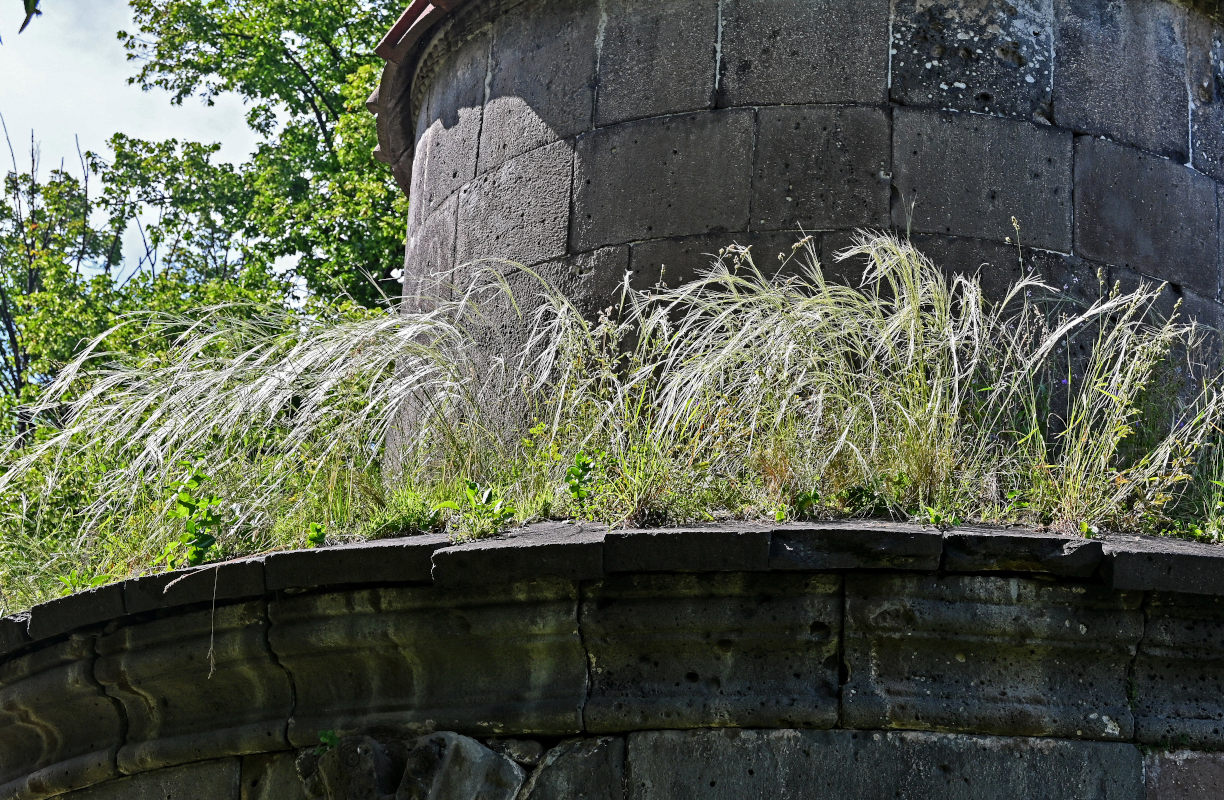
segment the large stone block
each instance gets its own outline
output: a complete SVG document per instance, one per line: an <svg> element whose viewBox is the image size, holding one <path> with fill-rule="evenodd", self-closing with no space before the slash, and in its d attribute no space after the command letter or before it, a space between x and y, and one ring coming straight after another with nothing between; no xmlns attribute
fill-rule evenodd
<svg viewBox="0 0 1224 800"><path fill-rule="evenodd" d="M564 741L548 751L539 767L533 772L520 795L522 800L624 800L624 777L625 743L621 738L602 737Z"/></svg>
<svg viewBox="0 0 1224 800"><path fill-rule="evenodd" d="M30 639L36 641L57 637L70 632L88 628L121 616L125 613L124 587L117 582L96 588L71 594L40 604L31 609L27 626L27 632Z"/></svg>
<svg viewBox="0 0 1224 800"><path fill-rule="evenodd" d="M958 528L945 535L943 569L953 572L1027 572L1086 578L1095 574L1103 559L1102 542L1081 537L1019 530L966 529Z"/></svg>
<svg viewBox="0 0 1224 800"><path fill-rule="evenodd" d="M465 264L476 259L500 259L530 265L565 255L573 168L573 145L566 140L529 152L508 161L497 169L464 186L459 198L456 264Z"/></svg>
<svg viewBox="0 0 1224 800"><path fill-rule="evenodd" d="M414 200L425 203L427 212L437 208L445 199L475 176L481 132L491 34L489 28L457 45L445 55L435 67L437 76L428 93L427 129L421 135L416 159L425 158L425 173L420 192Z"/></svg>
<svg viewBox="0 0 1224 800"><path fill-rule="evenodd" d="M293 676L297 702L288 733L294 746L315 746L320 730L421 733L441 729L485 735L539 733L561 735L581 730L580 708L586 693L586 660L578 632L576 591L569 581L539 580L514 584L446 591L409 587L281 597L271 605L270 643L279 661Z"/></svg>
<svg viewBox="0 0 1224 800"><path fill-rule="evenodd" d="M439 549L433 555L433 578L436 585L496 585L524 579L546 576L564 578L575 581L597 579L603 575L603 528L553 523L536 526L527 531L516 531L504 536Z"/></svg>
<svg viewBox="0 0 1224 800"><path fill-rule="evenodd" d="M435 299L450 298L452 287L448 274L456 265L457 216L459 205L459 194L454 194L447 198L441 205L415 225L410 225L406 242L403 279L405 300L415 308L428 308Z"/></svg>
<svg viewBox="0 0 1224 800"><path fill-rule="evenodd" d="M312 588L323 586L413 583L429 583L432 578L432 555L437 550L452 543L445 534L426 534L323 548L279 552L269 555L266 561L267 586L269 590Z"/></svg>
<svg viewBox="0 0 1224 800"><path fill-rule="evenodd" d="M721 11L721 44L719 104L731 106L807 103L881 103L885 100L888 70L888 24L889 4L887 0L774 0L765 4L754 0L723 0Z"/></svg>
<svg viewBox="0 0 1224 800"><path fill-rule="evenodd" d="M598 40L598 82L595 121L598 126L626 120L708 108L713 102L715 82L720 0L604 0L601 6L604 16L601 35Z"/></svg>
<svg viewBox="0 0 1224 800"><path fill-rule="evenodd" d="M1133 735L1134 722L1126 691L1129 664L1142 630L1139 596L1076 585L1057 585L1016 577L848 575L844 645L849 677L843 689L843 724L848 727L926 729L1103 739L1127 739Z"/></svg>
<svg viewBox="0 0 1224 800"><path fill-rule="evenodd" d="M747 229L754 134L754 111L734 109L643 120L602 129L578 139L574 207L569 238L574 252L645 239Z"/></svg>
<svg viewBox="0 0 1224 800"><path fill-rule="evenodd" d="M718 528L619 530L608 531L604 541L604 567L607 572L688 572L754 571L767 569L770 545L770 530L764 527L738 529L718 526Z"/></svg>
<svg viewBox="0 0 1224 800"><path fill-rule="evenodd" d="M841 621L840 579L834 576L782 575L759 573L717 573L709 574L633 576L607 579L585 593L581 609L583 636L590 658L591 688L584 715L587 731L598 732L715 726L774 726L832 727L837 717L838 648L837 635Z"/></svg>
<svg viewBox="0 0 1224 800"><path fill-rule="evenodd" d="M893 171L900 202L894 205L893 222L899 227L921 232L966 236L1001 241L1014 235L1012 218L1018 218L1029 246L1069 253L1072 242L1071 186L1072 162L1072 134L1028 123L974 115L897 109L894 114Z"/></svg>
<svg viewBox="0 0 1224 800"><path fill-rule="evenodd" d="M1148 752L1145 761L1146 800L1211 800L1224 794L1224 753L1199 753L1186 751Z"/></svg>
<svg viewBox="0 0 1224 800"><path fill-rule="evenodd" d="M1214 181L1175 162L1096 138L1076 137L1075 204L1076 249L1081 256L1119 266L1185 286L1214 299L1219 282L1216 191Z"/></svg>
<svg viewBox="0 0 1224 800"><path fill-rule="evenodd" d="M1187 38L1187 79L1190 95L1190 161L1195 168L1218 180L1224 180L1224 115L1224 29L1192 14L1188 19Z"/></svg>
<svg viewBox="0 0 1224 800"><path fill-rule="evenodd" d="M889 113L879 108L816 106L788 106L760 109L754 172L754 196L751 225L756 230L886 227L889 221L891 142Z"/></svg>
<svg viewBox="0 0 1224 800"><path fill-rule="evenodd" d="M489 94L486 101L480 145L478 172L483 173L518 155L591 128L592 122L595 76L595 44L598 15L593 14L588 0L534 0L501 17L496 23L488 81Z"/></svg>
<svg viewBox="0 0 1224 800"><path fill-rule="evenodd" d="M974 0L895 0L892 13L891 99L906 106L928 106L1018 117L1046 123L1050 121L1053 66L1053 0L1020 0L1008 3L985 3Z"/></svg>
<svg viewBox="0 0 1224 800"><path fill-rule="evenodd" d="M1224 748L1224 598L1154 593L1147 607L1147 623L1135 662L1133 684L1130 688L1136 723L1136 738L1142 743L1166 747L1192 746L1203 749Z"/></svg>
<svg viewBox="0 0 1224 800"><path fill-rule="evenodd" d="M205 800L248 800L248 795L240 793L239 759L226 759L195 763L147 772L118 780L108 782L62 796L59 800ZM276 800L293 800L293 794L276 796Z"/></svg>
<svg viewBox="0 0 1224 800"><path fill-rule="evenodd" d="M621 307L622 289L629 266L629 245L619 245L580 253L540 265L535 270L556 289L575 304L578 310L592 319L600 312Z"/></svg>
<svg viewBox="0 0 1224 800"><path fill-rule="evenodd" d="M1185 162L1187 151L1187 91L1185 73L1185 9L1159 0L1056 0L1055 5L1056 27L1054 51L1057 59L1053 87L1055 125L1104 136Z"/></svg>
<svg viewBox="0 0 1224 800"><path fill-rule="evenodd" d="M277 665L267 646L267 623L262 601L220 607L125 626L98 639L97 679L124 710L127 726L124 744L118 755L119 768L128 774L189 761L285 749L285 727L293 706L293 690L284 671Z"/></svg>
<svg viewBox="0 0 1224 800"><path fill-rule="evenodd" d="M115 754L124 732L124 722L114 701L107 697L93 677L94 637L74 636L66 640L0 663L0 797L27 800L46 798L116 777Z"/></svg>
<svg viewBox="0 0 1224 800"><path fill-rule="evenodd" d="M812 571L858 569L935 570L939 567L942 549L942 534L937 530L866 521L852 523L800 524L776 529L772 532L769 562L771 569Z"/></svg>
<svg viewBox="0 0 1224 800"><path fill-rule="evenodd" d="M794 260L784 265L778 256L791 254L793 246L803 234L797 231L776 232L744 232L722 233L651 240L633 243L630 247L630 285L636 290L649 290L659 285L674 286L694 279L709 271L725 249L733 244L751 248L752 260L765 276L795 270Z"/></svg>
<svg viewBox="0 0 1224 800"><path fill-rule="evenodd" d="M1061 741L1012 737L1001 738L920 733L775 730L667 731L636 733L629 736L627 780L630 800L738 800L742 798L803 798L807 800L890 797L900 800L1028 800L1041 797L1050 800L1143 800L1143 761L1138 749L1128 744Z"/></svg>

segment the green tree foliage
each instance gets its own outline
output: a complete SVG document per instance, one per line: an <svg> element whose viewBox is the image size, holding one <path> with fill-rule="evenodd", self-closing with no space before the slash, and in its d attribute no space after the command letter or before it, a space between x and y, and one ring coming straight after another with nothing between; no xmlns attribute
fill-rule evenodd
<svg viewBox="0 0 1224 800"><path fill-rule="evenodd" d="M400 266L406 202L384 167L373 159L376 136L372 117L363 106L378 80L380 62L371 50L403 5L403 0L363 0L345 3L328 0L130 0L137 30L118 34L132 59L141 65L133 82L168 91L176 104L197 96L210 103L221 92L235 92L248 103L247 122L264 140L247 164L240 166L236 177L249 196L244 221L248 260L293 259L310 289L323 296L343 291L362 302L376 303L382 291L392 295L391 272Z"/></svg>

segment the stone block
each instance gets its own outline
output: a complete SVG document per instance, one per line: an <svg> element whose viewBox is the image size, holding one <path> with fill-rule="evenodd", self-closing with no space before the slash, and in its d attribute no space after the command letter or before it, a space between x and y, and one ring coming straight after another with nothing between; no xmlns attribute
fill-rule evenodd
<svg viewBox="0 0 1224 800"><path fill-rule="evenodd" d="M598 18L586 0L534 0L498 18L495 28L477 172L484 173L518 155L589 129L592 124L595 77L595 43Z"/></svg>
<svg viewBox="0 0 1224 800"><path fill-rule="evenodd" d="M986 737L908 732L809 731L791 730L728 730L724 731L652 731L629 735L627 782L630 800L667 800L695 797L711 800L772 797L823 800L888 797L903 800L979 800L986 797L995 800L1080 800L1088 796L1102 800L1142 800L1143 760L1137 748L1127 744L1063 741L1014 737Z"/></svg>
<svg viewBox="0 0 1224 800"><path fill-rule="evenodd" d="M1224 753L1205 753L1180 750L1169 752L1149 752L1145 757L1146 800L1209 800L1220 797L1224 790Z"/></svg>
<svg viewBox="0 0 1224 800"><path fill-rule="evenodd" d="M868 521L858 521L849 523L799 524L775 529L772 534L769 563L771 569L810 571L871 569L935 570L939 567L943 536L938 530Z"/></svg>
<svg viewBox="0 0 1224 800"><path fill-rule="evenodd" d="M223 606L129 625L98 638L95 674L107 693L122 706L127 722L125 742L118 755L119 769L129 774L189 761L285 749L285 726L293 707L293 690L283 670L277 665L267 646L267 623L262 601Z"/></svg>
<svg viewBox="0 0 1224 800"><path fill-rule="evenodd" d="M104 783L64 795L58 800L205 800L247 800L247 794L239 795L239 759L227 759L187 764L148 772ZM293 794L277 796L275 800L293 800Z"/></svg>
<svg viewBox="0 0 1224 800"><path fill-rule="evenodd" d="M251 559L148 575L122 583L127 614L135 614L196 604L208 604L263 596L265 592L263 564L261 559Z"/></svg>
<svg viewBox="0 0 1224 800"><path fill-rule="evenodd" d="M604 541L604 567L607 572L687 572L758 571L767 569L770 544L770 531L764 527L753 529L722 527L686 529L613 530L608 532Z"/></svg>
<svg viewBox="0 0 1224 800"><path fill-rule="evenodd" d="M295 767L295 754L290 752L246 756L242 759L240 800L308 800L302 781Z"/></svg>
<svg viewBox="0 0 1224 800"><path fill-rule="evenodd" d="M450 538L443 534L428 534L314 549L278 552L268 556L266 565L268 589L274 591L292 588L311 588L328 586L415 583L427 583L431 580L433 552L450 544Z"/></svg>
<svg viewBox="0 0 1224 800"><path fill-rule="evenodd" d="M1224 29L1192 13L1188 16L1187 37L1187 82L1190 94L1190 128L1189 137L1190 163L1198 170L1218 180L1224 180L1224 115Z"/></svg>
<svg viewBox="0 0 1224 800"><path fill-rule="evenodd" d="M713 102L715 83L720 0L671 0L661 3L650 0L605 0L601 7L604 14L602 34L598 39L598 84L595 117L596 125L606 125L627 120L709 108Z"/></svg>
<svg viewBox="0 0 1224 800"><path fill-rule="evenodd" d="M1069 253L1072 242L1072 134L1023 122L976 115L897 109L894 113L893 171L900 202L893 206L893 224L918 232L958 235L1000 241L1014 236L1012 217L1019 219L1028 246Z"/></svg>
<svg viewBox="0 0 1224 800"><path fill-rule="evenodd" d="M601 737L564 741L549 750L539 767L531 775L520 794L521 800L571 800L578 797L584 800L624 800L624 783L625 742L622 738Z"/></svg>
<svg viewBox="0 0 1224 800"><path fill-rule="evenodd" d="M843 688L842 725L863 728L899 728L1120 740L1133 736L1134 722L1126 691L1129 664L1143 628L1138 596L1085 586L1055 584L1013 577L886 575L876 576L847 575L844 648L849 677Z"/></svg>
<svg viewBox="0 0 1224 800"><path fill-rule="evenodd" d="M1101 135L1185 162L1187 154L1187 113L1185 9L1157 0L1136 0L1120 3L1109 0L1059 0L1055 4L1056 22L1054 52L1058 61L1053 80L1054 123L1061 127Z"/></svg>
<svg viewBox="0 0 1224 800"><path fill-rule="evenodd" d="M425 158L425 171L421 194L415 199L424 201L426 212L436 209L446 198L475 177L483 117L483 108L491 35L487 28L478 35L468 39L447 53L436 66L436 77L428 96L428 127L421 137L416 159Z"/></svg>
<svg viewBox="0 0 1224 800"><path fill-rule="evenodd" d="M1216 192L1214 181L1175 162L1145 154L1133 149L1090 137L1076 137L1075 210L1076 250L1080 256L1130 269L1184 286L1214 299L1219 283Z"/></svg>
<svg viewBox="0 0 1224 800"><path fill-rule="evenodd" d="M1205 595L1224 596L1224 548L1205 547L1200 544L1169 538L1110 535L1104 545L1112 586L1121 590L1151 590Z"/></svg>
<svg viewBox="0 0 1224 800"><path fill-rule="evenodd" d="M1088 540L1078 536L1067 536L1023 530L959 529L948 532L945 537L943 569L949 572L989 572L996 571L1044 573L1061 576L1086 578L1095 574L1103 559L1102 545L1099 540Z"/></svg>
<svg viewBox="0 0 1224 800"><path fill-rule="evenodd" d="M114 758L124 733L124 723L114 702L107 696L93 678L94 637L75 636L0 663L0 797L28 800L46 798L116 777Z"/></svg>
<svg viewBox="0 0 1224 800"><path fill-rule="evenodd" d="M1134 665L1133 685L1129 687L1136 723L1136 737L1139 742L1160 747L1194 747L1198 749L1219 749L1224 747L1224 597L1203 598L1179 594L1154 593L1148 603L1146 626Z"/></svg>
<svg viewBox="0 0 1224 800"><path fill-rule="evenodd" d="M891 127L888 113L878 107L789 106L760 109L754 172L754 194L751 224L755 230L816 229L888 226L891 165Z"/></svg>
<svg viewBox="0 0 1224 800"><path fill-rule="evenodd" d="M892 13L891 99L905 106L925 106L1016 117L1044 123L1050 123L1054 25L1053 0L1021 0L1011 3L982 3L971 0L895 0Z"/></svg>
<svg viewBox="0 0 1224 800"><path fill-rule="evenodd" d="M578 138L573 214L569 240L574 251L585 251L608 245L653 238L747 230L754 132L754 111L745 109L731 110L647 119L598 130Z"/></svg>
<svg viewBox="0 0 1224 800"><path fill-rule="evenodd" d="M622 289L629 266L629 246L621 245L580 253L540 265L535 270L575 305L579 311L593 319L602 311L611 308L621 308ZM527 298L530 306L532 298Z"/></svg>
<svg viewBox="0 0 1224 800"><path fill-rule="evenodd" d="M596 579L603 576L603 552L604 530L553 522L513 531L502 537L465 543L437 550L433 555L433 581L439 586L479 584L490 585L543 576L580 580Z"/></svg>
<svg viewBox="0 0 1224 800"><path fill-rule="evenodd" d="M125 614L123 585L116 583L72 594L36 606L31 609L27 632L31 640L36 642L58 636L75 630L87 628L121 617Z"/></svg>
<svg viewBox="0 0 1224 800"><path fill-rule="evenodd" d="M414 308L425 309L432 307L436 299L450 299L452 290L450 274L456 265L457 216L459 203L459 194L451 196L417 225L410 225L406 241L403 279L405 300Z"/></svg>
<svg viewBox="0 0 1224 800"><path fill-rule="evenodd" d="M572 734L581 729L580 709L586 693L586 660L578 632L576 588L568 581L538 580L512 584L444 591L432 588L400 587L280 597L271 606L270 642L278 660L292 676L297 700L289 728L290 741L296 747L314 747L320 730L384 732L397 735L443 729L482 735Z"/></svg>
<svg viewBox="0 0 1224 800"><path fill-rule="evenodd" d="M793 246L803 234L796 231L776 232L752 232L718 233L696 236L678 237L637 242L630 246L629 268L631 273L630 283L633 289L645 291L661 285L674 286L697 278L710 270L723 250L733 244L750 247L754 262L765 276L797 269L793 260L784 266L778 258L778 254L790 255Z"/></svg>
<svg viewBox="0 0 1224 800"><path fill-rule="evenodd" d="M462 265L477 259L499 259L529 265L567 255L566 239L570 206L573 163L573 146L566 140L531 151L506 162L497 169L464 186L460 192L459 200L456 262Z"/></svg>
<svg viewBox="0 0 1224 800"><path fill-rule="evenodd" d="M0 618L0 657L6 656L26 646L30 641L28 634L29 613L26 612Z"/></svg>
<svg viewBox="0 0 1224 800"><path fill-rule="evenodd" d="M950 277L956 275L977 276L986 297L991 300L1001 300L1015 283L1030 272L1039 270L1038 260L1044 262L1046 254L1041 251L1020 251L1015 245L984 240L929 234L913 234L909 241L937 267Z"/></svg>
<svg viewBox="0 0 1224 800"><path fill-rule="evenodd" d="M590 691L584 714L585 730L602 733L657 728L684 728L718 726L780 726L831 727L837 720L838 670L838 632L841 624L840 579L835 576L782 575L762 573L716 573L679 575L639 575L610 578L585 592L581 608L581 626L590 661Z"/></svg>
<svg viewBox="0 0 1224 800"><path fill-rule="evenodd" d="M731 106L815 103L854 103L877 104L885 102L888 71L889 4L887 0L775 0L766 4L752 0L724 0L721 11L721 57L719 67L719 105Z"/></svg>

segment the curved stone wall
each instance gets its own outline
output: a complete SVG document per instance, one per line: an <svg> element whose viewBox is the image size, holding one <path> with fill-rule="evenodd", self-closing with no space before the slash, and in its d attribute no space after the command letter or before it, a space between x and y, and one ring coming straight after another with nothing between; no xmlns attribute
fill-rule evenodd
<svg viewBox="0 0 1224 800"><path fill-rule="evenodd" d="M1211 326L1220 323L1220 206L1224 176L1224 29L1207 14L1219 4L1176 5L1158 0L754 0L451 0L415 4L379 49L390 62L372 107L379 114L380 152L412 199L406 257L410 293L420 276L487 256L533 265L580 299L599 306L627 269L638 286L689 276L730 242L753 245L762 264L795 242L799 228L814 235L823 259L846 245L852 228L891 226L912 231L917 244L949 269L969 272L987 263L987 283L996 288L1019 275L1011 217L1019 218L1031 266L1072 291L1096 294L1098 271L1126 286L1145 276L1168 281L1190 311Z"/></svg>
<svg viewBox="0 0 1224 800"><path fill-rule="evenodd" d="M0 623L0 798L235 800L493 798L894 797L1207 798L1224 793L1224 714L1224 551L1216 547L1133 537L1088 540L1008 530L954 529L861 523L612 531L560 524L534 526L495 540L453 547L443 536L425 536L320 550L281 553L181 574L151 576L64 598Z"/></svg>

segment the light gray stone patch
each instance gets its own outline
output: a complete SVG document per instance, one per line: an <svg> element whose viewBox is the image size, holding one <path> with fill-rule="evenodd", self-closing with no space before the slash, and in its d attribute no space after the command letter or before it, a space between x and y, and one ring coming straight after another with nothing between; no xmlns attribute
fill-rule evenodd
<svg viewBox="0 0 1224 800"><path fill-rule="evenodd" d="M424 155L426 171L418 201L423 200L427 210L433 210L456 190L475 176L482 126L484 97L491 35L487 27L482 33L467 40L446 55L438 66L434 83L430 89L427 115L428 127L418 138L422 143L416 157Z"/></svg>
<svg viewBox="0 0 1224 800"><path fill-rule="evenodd" d="M1190 162L1195 168L1217 180L1224 180L1224 29L1197 16L1190 16L1187 27L1187 83L1189 88L1191 109L1190 128Z"/></svg>

